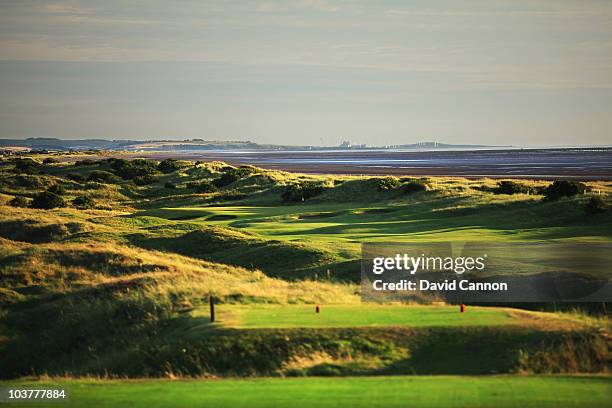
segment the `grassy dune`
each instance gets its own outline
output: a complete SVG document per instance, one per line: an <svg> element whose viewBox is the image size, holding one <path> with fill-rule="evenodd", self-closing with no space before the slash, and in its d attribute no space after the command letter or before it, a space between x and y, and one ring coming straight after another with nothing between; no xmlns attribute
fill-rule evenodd
<svg viewBox="0 0 612 408"><path fill-rule="evenodd" d="M507 309L470 307L463 316L453 306L376 306L359 303L359 246L361 242L476 240L523 241L552 240L612 242L612 218L609 210L590 215L584 209L595 194L611 205L612 182L589 182L590 193L546 202L541 194L548 181L517 181L528 194L496 194L497 182L489 179L427 178L384 179L379 177L311 176L214 163L179 162L163 173L157 162L118 163L112 160L41 164L38 156L21 171L14 160L0 160L0 375L6 379L32 374L140 377L207 376L326 376L404 374L579 373L606 372L609 368L609 319L588 319L562 313L530 313ZM148 402L148 387L174 386L166 383L76 383L83 386L82 403L93 403L105 386L120 399L142 384L141 402ZM36 196L51 187L65 203L53 209L27 208ZM331 392L314 379L296 383L294 400L312 384L312 399ZM210 294L217 298L219 323L209 324L206 307ZM230 387L235 383L256 394L251 382L204 382L193 387ZM413 389L413 379L403 379L390 403ZM274 389L291 389L289 381L264 380ZM187 402L200 398L201 392L181 390ZM485 392L475 386L466 388L466 399ZM570 379L567 388L597 383ZM453 387L454 391L468 380L458 377ZM323 304L322 314L314 315L313 305ZM542 379L561 384L562 378Z"/></svg>

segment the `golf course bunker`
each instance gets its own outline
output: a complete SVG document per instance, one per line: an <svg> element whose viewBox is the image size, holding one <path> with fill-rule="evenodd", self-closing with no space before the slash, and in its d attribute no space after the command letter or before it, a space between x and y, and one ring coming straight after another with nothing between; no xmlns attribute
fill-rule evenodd
<svg viewBox="0 0 612 408"><path fill-rule="evenodd" d="M329 218L334 217L340 215L340 213L338 212L319 212L317 213L308 213L302 214L298 216L298 219L303 220L308 219L312 219Z"/></svg>
<svg viewBox="0 0 612 408"><path fill-rule="evenodd" d="M369 209L366 209L358 211L355 212L355 214L363 215L370 214L382 214L389 213L395 211L395 209L387 208L373 208Z"/></svg>
<svg viewBox="0 0 612 408"><path fill-rule="evenodd" d="M227 214L217 214L206 218L207 221L220 221L233 220L239 218L235 215Z"/></svg>
<svg viewBox="0 0 612 408"><path fill-rule="evenodd" d="M174 220L178 221L183 220L190 220L200 218L202 217L202 214L189 214L185 215L175 215L167 217L165 217L169 220Z"/></svg>

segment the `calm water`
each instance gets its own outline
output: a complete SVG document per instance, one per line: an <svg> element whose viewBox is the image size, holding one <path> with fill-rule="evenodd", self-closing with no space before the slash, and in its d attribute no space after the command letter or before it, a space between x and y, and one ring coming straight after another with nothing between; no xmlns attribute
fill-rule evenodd
<svg viewBox="0 0 612 408"><path fill-rule="evenodd" d="M234 164L250 164L262 167L314 173L448 175L471 176L555 178L612 179L612 149L539 149L537 150L483 150L461 151L393 151L383 150L361 151L357 150L317 151L209 151L172 152L172 156L178 156L204 160L220 160Z"/></svg>

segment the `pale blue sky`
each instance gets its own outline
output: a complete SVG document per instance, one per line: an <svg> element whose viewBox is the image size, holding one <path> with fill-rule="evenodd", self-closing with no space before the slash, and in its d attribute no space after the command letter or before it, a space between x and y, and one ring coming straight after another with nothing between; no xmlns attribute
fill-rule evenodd
<svg viewBox="0 0 612 408"><path fill-rule="evenodd" d="M265 143L334 145L347 138L356 143L393 144L432 140L450 143L533 145L611 144L612 119L612 1L460 1L287 1L38 1L0 1L0 137L121 138L145 139L182 138L249 140Z"/></svg>

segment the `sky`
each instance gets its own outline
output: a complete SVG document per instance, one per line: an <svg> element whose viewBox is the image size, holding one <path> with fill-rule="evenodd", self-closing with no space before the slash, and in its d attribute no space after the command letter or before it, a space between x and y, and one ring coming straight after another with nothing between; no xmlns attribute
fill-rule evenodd
<svg viewBox="0 0 612 408"><path fill-rule="evenodd" d="M1 0L0 5L0 138L55 137L59 138L252 140L258 143L336 145L344 140L371 145L401 144L432 140L447 143L527 146L612 145L612 1L516 0L331 1L319 0L249 1L115 1L111 0L65 1Z"/></svg>

